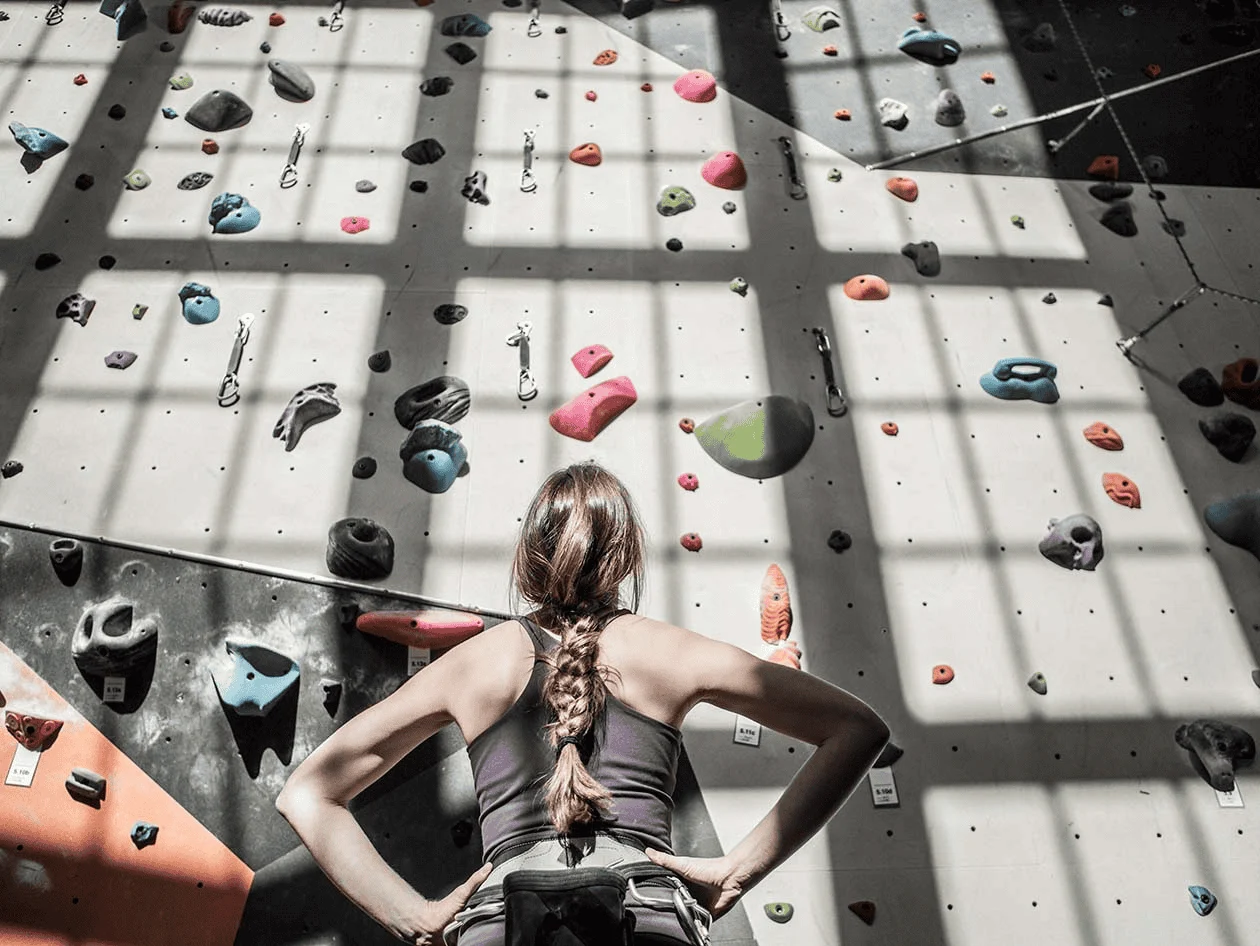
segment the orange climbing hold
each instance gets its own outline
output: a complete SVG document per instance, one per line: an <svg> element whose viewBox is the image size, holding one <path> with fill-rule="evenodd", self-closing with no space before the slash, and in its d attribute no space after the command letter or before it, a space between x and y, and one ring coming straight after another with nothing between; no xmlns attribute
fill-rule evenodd
<svg viewBox="0 0 1260 946"><path fill-rule="evenodd" d="M1114 155L1100 155L1095 157L1088 167L1086 172L1089 177L1117 181L1119 176L1119 157Z"/></svg>
<svg viewBox="0 0 1260 946"><path fill-rule="evenodd" d="M945 685L950 683L954 678L954 670L948 665L938 665L933 668L932 677L932 682L937 685Z"/></svg>
<svg viewBox="0 0 1260 946"><path fill-rule="evenodd" d="M917 183L911 178L898 176L889 179L886 183L886 190L903 200L910 202L916 201L919 194Z"/></svg>
<svg viewBox="0 0 1260 946"><path fill-rule="evenodd" d="M602 161L602 153L597 143L589 142L580 145L571 150L569 154L570 161L587 166L599 166Z"/></svg>
<svg viewBox="0 0 1260 946"><path fill-rule="evenodd" d="M927 21L927 15L922 12L917 12L912 15L912 19L919 23L923 23Z"/></svg>
<svg viewBox="0 0 1260 946"><path fill-rule="evenodd" d="M1130 478L1118 473L1104 473L1102 479L1103 488L1109 498L1121 505L1130 508L1137 509L1141 507L1140 494L1137 486Z"/></svg>
<svg viewBox="0 0 1260 946"><path fill-rule="evenodd" d="M1124 445L1120 434L1107 424L1100 421L1092 424L1082 431L1085 439L1104 450L1115 451L1123 450Z"/></svg>
<svg viewBox="0 0 1260 946"><path fill-rule="evenodd" d="M888 284L880 276L868 274L853 277L844 284L844 292L848 297L857 301L880 301L888 298L890 291Z"/></svg>
<svg viewBox="0 0 1260 946"><path fill-rule="evenodd" d="M611 49L606 49L597 54L592 63L597 66L605 66L610 65L616 62L618 58L617 52Z"/></svg>
<svg viewBox="0 0 1260 946"><path fill-rule="evenodd" d="M867 900L852 903L848 905L848 909L869 926L873 925L876 915L876 906L874 902Z"/></svg>
<svg viewBox="0 0 1260 946"><path fill-rule="evenodd" d="M843 121L849 121L852 117L850 109L840 109L834 112L834 118Z"/></svg>
<svg viewBox="0 0 1260 946"><path fill-rule="evenodd" d="M280 12L272 12L269 17L269 25L273 27L278 27L285 24L285 18Z"/></svg>
<svg viewBox="0 0 1260 946"><path fill-rule="evenodd" d="M761 637L765 642L770 643L786 640L790 634L793 620L787 581L778 564L771 564L768 568L761 584L760 620L761 624Z"/></svg>
<svg viewBox="0 0 1260 946"><path fill-rule="evenodd" d="M1149 78L1154 79L1159 77L1162 73L1162 67L1158 64L1153 63L1147 65L1143 70L1144 74Z"/></svg>
<svg viewBox="0 0 1260 946"><path fill-rule="evenodd" d="M183 2L183 0L178 0L168 7L167 16L167 29L170 34L179 34L184 32L196 11L195 7L190 3Z"/></svg>
<svg viewBox="0 0 1260 946"><path fill-rule="evenodd" d="M987 84L996 84L996 76L991 72L986 71L981 74L981 81Z"/></svg>
<svg viewBox="0 0 1260 946"><path fill-rule="evenodd" d="M894 422L885 422L881 424L881 429L884 434L894 437L898 435L899 431L898 425Z"/></svg>
<svg viewBox="0 0 1260 946"><path fill-rule="evenodd" d="M801 652L796 643L786 639L778 645L766 659L771 662L799 670L801 669L800 662Z"/></svg>

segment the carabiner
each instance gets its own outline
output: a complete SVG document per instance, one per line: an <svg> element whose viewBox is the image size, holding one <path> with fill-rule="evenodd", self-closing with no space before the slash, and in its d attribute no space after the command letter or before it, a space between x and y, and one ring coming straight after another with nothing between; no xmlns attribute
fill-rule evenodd
<svg viewBox="0 0 1260 946"><path fill-rule="evenodd" d="M527 29L527 36L534 38L541 36L542 32L540 23L541 11L540 0L531 0L530 9L530 17Z"/></svg>
<svg viewBox="0 0 1260 946"><path fill-rule="evenodd" d="M824 375L827 410L829 415L835 417L843 417L847 412L847 406L836 380L831 358L831 348L829 339L825 330L820 327L816 327L811 330L816 339L817 349L822 359Z"/></svg>
<svg viewBox="0 0 1260 946"><path fill-rule="evenodd" d="M807 198L807 191L804 183L800 177L791 140L785 136L780 136L778 140L780 144L788 166L788 173L791 184L789 194L792 199L800 200Z"/></svg>
<svg viewBox="0 0 1260 946"><path fill-rule="evenodd" d="M783 10L781 0L773 0L773 14L776 38L780 42L784 42L790 38L791 32L788 26Z"/></svg>
<svg viewBox="0 0 1260 946"><path fill-rule="evenodd" d="M521 176L520 191L527 193L535 192L537 185L536 180L532 169L533 153L535 149L535 131L527 128L524 132L525 139L524 144L523 168Z"/></svg>
<svg viewBox="0 0 1260 946"><path fill-rule="evenodd" d="M679 920L680 926L693 946L709 946L709 932L696 915L697 911L711 917L707 910L699 906L689 891L684 895L681 880L672 891L672 896L668 899L645 896L636 885L634 878L627 878L628 891L632 898L640 903L653 909L666 910L674 910Z"/></svg>
<svg viewBox="0 0 1260 946"><path fill-rule="evenodd" d="M46 24L52 26L59 25L64 19L64 8L66 0L54 0L46 14L45 18Z"/></svg>
<svg viewBox="0 0 1260 946"><path fill-rule="evenodd" d="M532 323L528 321L517 322L517 331L507 337L506 344L520 349L519 369L517 387L517 395L519 400L526 401L533 399L538 393L536 382L530 364L530 354L529 339L532 328Z"/></svg>
<svg viewBox="0 0 1260 946"><path fill-rule="evenodd" d="M340 31L344 25L342 14L344 7L344 0L338 0L334 7L329 23L329 32L335 32Z"/></svg>
<svg viewBox="0 0 1260 946"><path fill-rule="evenodd" d="M280 177L280 185L283 190L295 186L298 182L297 162L311 126L307 123L301 123L295 126L294 138L290 148L286 165Z"/></svg>
<svg viewBox="0 0 1260 946"><path fill-rule="evenodd" d="M254 317L250 312L239 317L237 330L227 368L218 392L218 402L221 407L232 407L240 400L239 391L239 371L244 349L250 337L250 330Z"/></svg>

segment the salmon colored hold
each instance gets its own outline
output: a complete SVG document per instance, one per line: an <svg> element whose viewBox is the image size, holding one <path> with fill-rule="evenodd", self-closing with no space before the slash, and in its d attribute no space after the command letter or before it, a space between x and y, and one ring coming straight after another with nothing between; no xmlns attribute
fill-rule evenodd
<svg viewBox="0 0 1260 946"><path fill-rule="evenodd" d="M695 423L693 419L684 417L685 418L680 419L678 426L685 433L690 434L694 432L695 427Z"/></svg>
<svg viewBox="0 0 1260 946"><path fill-rule="evenodd" d="M761 584L760 620L761 624L761 638L768 643L774 643L785 640L789 637L793 621L788 587L786 578L777 564L771 564L768 568Z"/></svg>
<svg viewBox="0 0 1260 946"><path fill-rule="evenodd" d="M26 748L35 751L42 750L46 743L55 736L63 727L63 721L18 713L8 710L5 717L5 726L17 741Z"/></svg>
<svg viewBox="0 0 1260 946"><path fill-rule="evenodd" d="M618 60L618 55L616 51L610 49L606 49L597 54L592 63L597 66L606 66L614 63Z"/></svg>
<svg viewBox="0 0 1260 946"><path fill-rule="evenodd" d="M695 533L687 533L680 537L680 544L687 550L693 552L697 552L701 550L702 546L702 541L699 535Z"/></svg>
<svg viewBox="0 0 1260 946"><path fill-rule="evenodd" d="M1151 63L1146 66L1143 71L1148 78L1154 79L1159 77L1162 73L1162 67L1158 64Z"/></svg>
<svg viewBox="0 0 1260 946"><path fill-rule="evenodd" d="M593 167L602 164L602 151L596 143L588 142L575 147L569 154L570 160L576 163Z"/></svg>
<svg viewBox="0 0 1260 946"><path fill-rule="evenodd" d="M996 80L996 76L991 72L987 71L981 74L981 81L987 84L995 84Z"/></svg>
<svg viewBox="0 0 1260 946"><path fill-rule="evenodd" d="M917 22L922 23L927 21L927 15L922 12L917 12L912 15L912 19L913 19Z"/></svg>
<svg viewBox="0 0 1260 946"><path fill-rule="evenodd" d="M786 639L780 643L766 659L771 662L785 666L791 669L801 670L800 662L801 652L796 643Z"/></svg>
<svg viewBox="0 0 1260 946"><path fill-rule="evenodd" d="M919 194L917 183L911 178L898 176L889 179L886 183L886 190L903 200L910 202L916 201Z"/></svg>
<svg viewBox="0 0 1260 946"><path fill-rule="evenodd" d="M278 27L282 25L286 22L284 16L278 12L272 12L269 17L269 25L273 27Z"/></svg>
<svg viewBox="0 0 1260 946"><path fill-rule="evenodd" d="M1116 181L1119 176L1119 158L1114 155L1100 155L1095 157L1088 167L1086 172L1088 176L1095 178Z"/></svg>
<svg viewBox="0 0 1260 946"><path fill-rule="evenodd" d="M81 86L87 84L88 80L84 74L79 74L74 77L73 81L75 85Z"/></svg>
<svg viewBox="0 0 1260 946"><path fill-rule="evenodd" d="M1107 424L1100 421L1092 424L1082 431L1085 439L1104 450L1115 451L1123 450L1124 445L1120 434Z"/></svg>
<svg viewBox="0 0 1260 946"><path fill-rule="evenodd" d="M849 121L852 117L850 110L846 109L839 109L834 114L835 118L842 121Z"/></svg>
<svg viewBox="0 0 1260 946"><path fill-rule="evenodd" d="M878 276L867 274L853 277L844 284L844 291L846 296L857 301L878 301L887 299L890 293L889 287L885 280Z"/></svg>
<svg viewBox="0 0 1260 946"><path fill-rule="evenodd" d="M832 45L828 45L823 48L822 51L824 55L831 56L833 57L838 55L838 50L836 46Z"/></svg>
<svg viewBox="0 0 1260 946"><path fill-rule="evenodd" d="M881 424L881 429L885 435L894 437L898 435L899 431L899 428L897 424L893 422L885 422Z"/></svg>
<svg viewBox="0 0 1260 946"><path fill-rule="evenodd" d="M696 475L692 473L682 473L678 478L678 483L684 490L691 491L698 489L698 479Z"/></svg>
<svg viewBox="0 0 1260 946"><path fill-rule="evenodd" d="M586 100L593 102L597 100L597 94L593 91L586 91L585 96Z"/></svg>
<svg viewBox="0 0 1260 946"><path fill-rule="evenodd" d="M1103 488L1109 498L1120 505L1135 509L1141 508L1140 493L1137 486L1130 478L1118 473L1104 473L1102 479Z"/></svg>
<svg viewBox="0 0 1260 946"><path fill-rule="evenodd" d="M933 678L932 682L937 685L945 685L950 683L954 678L954 671L949 665L938 665L933 668Z"/></svg>

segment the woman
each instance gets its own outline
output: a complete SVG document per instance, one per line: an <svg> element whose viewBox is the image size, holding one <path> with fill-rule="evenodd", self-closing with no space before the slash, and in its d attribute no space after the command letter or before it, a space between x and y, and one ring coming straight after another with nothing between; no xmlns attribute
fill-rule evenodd
<svg viewBox="0 0 1260 946"><path fill-rule="evenodd" d="M427 946L458 940L459 946L503 946L506 927L501 901L502 879L517 870L615 866L662 874L678 888L677 897L657 885L651 895L664 909L641 909L635 900L635 944L703 943L709 914L718 919L825 824L859 783L886 743L890 731L864 702L816 677L759 659L739 648L636 614L644 572L643 532L629 495L616 476L589 462L552 473L535 496L522 525L512 570L515 595L536 606L529 616L493 627L436 659L387 698L344 725L295 771L275 802L334 885L402 941ZM348 810L347 804L427 738L452 721L461 727L472 761L487 863L442 900L427 900L387 866ZM770 813L730 852L718 858L676 857L670 848L671 800L685 716L697 702L711 703L817 747ZM630 585L630 610L618 608L625 583Z"/></svg>

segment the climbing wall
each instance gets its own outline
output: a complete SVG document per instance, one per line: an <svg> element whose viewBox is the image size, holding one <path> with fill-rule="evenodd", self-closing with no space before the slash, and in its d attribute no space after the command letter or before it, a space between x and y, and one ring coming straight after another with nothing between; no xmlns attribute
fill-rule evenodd
<svg viewBox="0 0 1260 946"><path fill-rule="evenodd" d="M256 870L236 942L385 943L389 939L330 891L270 805L289 770L342 721L406 678L407 651L343 630L347 591L322 587L329 527L341 517L371 517L395 538L393 572L351 599L366 610L438 599L505 613L511 544L525 503L552 468L592 456L626 480L651 535L648 612L769 657L757 629L760 581L772 562L787 574L803 668L862 696L887 718L904 757L875 773L831 823L714 928L715 943L1042 942L1065 946L1151 941L1241 945L1257 923L1254 776L1242 768L1234 793L1214 793L1172 736L1179 725L1207 717L1257 732L1255 559L1204 528L1203 507L1253 487L1254 448L1232 464L1205 442L1177 379L1255 354L1257 193L1223 170L1196 181L1186 143L1128 116L1159 105L1118 104L1134 153L1104 111L1048 160L1045 139L1065 136L1086 112L918 161L911 154L1073 102L1049 100L1034 74L1053 67L1082 99L1099 94L1085 54L1100 58L1122 22L1141 22L1144 41L1112 56L1110 91L1151 80L1136 66L1159 39L1169 70L1205 68L1185 85L1253 75L1256 59L1211 66L1247 48L1212 32L1228 18L1156 26L1153 7L1105 18L1053 4L923 9L963 49L957 63L937 69L896 49L913 7L835 8L839 28L816 34L801 23L811 4L784 4L785 39L765 4L669 5L628 22L611 7L545 5L533 38L528 7L445 1L246 8L249 22L167 33L165 7L152 6L149 30L123 42L93 6L71 6L54 27L35 6L9 9L1 74L8 118L61 135L71 147L35 168L15 144L0 179L4 270L0 291L0 452L26 467L0 485L5 680L39 680L80 717L238 859L227 889ZM810 748L703 705L689 716L675 840L681 853L731 849L776 801ZM361 806L373 840L430 894L456 882L472 850L422 862L475 807L458 733L445 732ZM113 593L139 595L167 627L152 685L137 706L106 704L74 667L69 638L83 608ZM679 427L773 393L809 405L813 443L782 477L737 476ZM404 476L395 398L439 375L467 382L471 410L455 423L468 463L444 492L426 492ZM275 732L244 730L219 704L209 671L226 638L242 632L299 664L300 686ZM47 825L4 822L5 882L42 898L36 914L0 901L2 927L41 943L107 936L110 919L62 929L49 922L66 885L32 885L15 848ZM589 443L560 436L547 417L594 384L629 377L638 401ZM1061 569L1037 552L1048 522L1082 512L1101 524L1106 555L1094 572ZM998 400L978 384L1000 358L1054 362L1058 403ZM1108 230L1084 172L1104 146L1135 185L1133 238ZM4 786L38 822L66 800L69 741L52 745L31 787ZM296 391L333 383L340 413L306 429L290 451L273 432ZM183 117L210 90L231 90L254 109L243 128L205 133ZM54 535L82 537L91 571L72 593L57 582L46 555ZM220 193L243 196L262 216L248 233L212 233L206 216ZM471 12L492 26L464 65L449 56L441 19ZM269 57L298 64L315 84L309 102L281 99L269 79ZM702 178L702 164L725 150L741 155L748 185L725 191ZM1201 280L1208 288L1124 356L1115 348ZM208 325L181 316L180 288L208 286L222 310ZM249 315L235 404L216 402L242 316ZM687 102L670 87L692 68L718 75L713 101ZM965 127L936 125L933 101L947 83L968 108ZM75 808L76 841L55 855L68 864L107 827ZM922 276L901 246L931 240L940 248L941 274ZM603 372L583 380L569 356L598 343L614 353ZM76 291L97 302L85 325L54 317L59 302ZM687 188L696 208L668 217L653 208L665 188ZM1107 498L1105 472L1140 486L1140 509ZM1081 434L1098 421L1122 434L1124 451L1105 452ZM887 299L859 302L845 286L859 276L887 282ZM1155 153L1169 166L1151 200L1137 162ZM424 138L441 142L441 160L417 166L400 153ZM1022 42L1041 21L1053 24L1057 48L1033 54ZM880 124L884 96L909 106L904 132ZM318 683L343 678L347 704L329 715ZM824 359L836 373L847 413L829 414ZM1191 884L1209 888L1220 904L1204 918L1188 903ZM521 189L525 131L533 133L533 191ZM466 176L480 171L488 204L461 196ZM913 203L889 193L894 174L918 183ZM597 167L568 159L585 142L600 146ZM181 726L200 737L183 748L160 734ZM125 371L105 367L115 349L137 354ZM201 190L176 185L197 170L215 175ZM449 92L425 95L420 83L445 75ZM140 190L122 184L139 167L152 181ZM793 904L790 922L770 918L774 902ZM370 479L351 473L365 456L378 463ZM874 902L872 926L846 906Z"/></svg>

